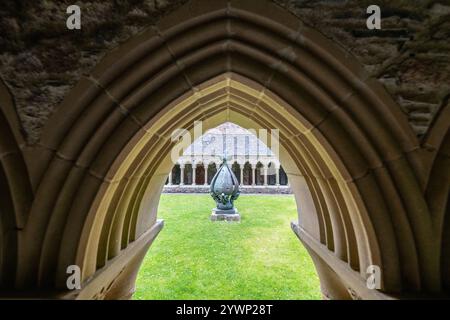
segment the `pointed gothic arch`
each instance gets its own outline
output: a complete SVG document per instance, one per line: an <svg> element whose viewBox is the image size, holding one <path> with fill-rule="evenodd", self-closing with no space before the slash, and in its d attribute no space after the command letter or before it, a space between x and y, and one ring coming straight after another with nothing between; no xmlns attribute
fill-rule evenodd
<svg viewBox="0 0 450 320"><path fill-rule="evenodd" d="M107 55L88 77L82 79L66 98L48 123L38 146L22 153L14 119L5 115L2 101L0 153L2 162L0 178L2 200L7 199L9 205L2 214L1 237L15 244L7 248L2 243L2 276L16 289L63 290L57 297L76 298L123 298L132 295L135 276L143 256L163 225L156 213L160 192L172 167L169 154L174 145L169 136L175 128L185 127L191 131L194 120L204 120L205 129L230 120L246 128L280 128L281 158L299 206L299 220L292 228L308 249L317 267L324 295L330 298L387 298L393 294L442 292L444 273L440 259L448 256L448 244L442 245L442 237L447 240L448 195L439 200L439 207L433 209L431 188L448 187L448 181L439 177L439 171L448 172L448 136L427 156L397 105L377 82L369 77L348 53L283 9L267 1L249 2L192 0L156 25L134 37ZM82 268L83 291L64 292L67 266L75 264ZM368 265L379 265L382 271L382 290L367 290L364 279ZM443 237L436 236L435 229L445 230Z"/></svg>

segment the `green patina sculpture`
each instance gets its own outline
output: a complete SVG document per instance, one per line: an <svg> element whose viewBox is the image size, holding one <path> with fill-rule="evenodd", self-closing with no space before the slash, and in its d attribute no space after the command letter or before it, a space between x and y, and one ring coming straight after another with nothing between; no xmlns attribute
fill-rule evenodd
<svg viewBox="0 0 450 320"><path fill-rule="evenodd" d="M235 212L233 203L238 197L240 193L239 188L239 183L236 177L228 165L226 158L224 158L222 164L213 178L211 182L211 186L210 193L212 197L216 202L217 208L225 213L229 210L230 214Z"/></svg>

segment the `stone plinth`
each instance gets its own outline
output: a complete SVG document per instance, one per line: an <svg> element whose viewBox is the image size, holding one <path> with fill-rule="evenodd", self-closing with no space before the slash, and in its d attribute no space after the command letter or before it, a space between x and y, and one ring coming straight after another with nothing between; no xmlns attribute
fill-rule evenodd
<svg viewBox="0 0 450 320"><path fill-rule="evenodd" d="M231 221L240 222L240 214L239 214L237 209L236 208L229 210L223 210L215 208L214 208L210 217L211 221Z"/></svg>

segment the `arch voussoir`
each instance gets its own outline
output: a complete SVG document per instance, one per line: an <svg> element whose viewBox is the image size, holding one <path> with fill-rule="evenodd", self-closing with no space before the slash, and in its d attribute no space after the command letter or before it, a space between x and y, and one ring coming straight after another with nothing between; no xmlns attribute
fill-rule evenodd
<svg viewBox="0 0 450 320"><path fill-rule="evenodd" d="M443 276L442 266L449 264L443 257L448 248L448 195L437 199L432 190L438 187L450 191L448 175L438 176L449 167L449 134L443 141L432 135L428 140L435 152L427 158L418 151L421 147L403 115L381 85L368 76L355 60L335 44L279 7L266 1L192 1L111 52L68 95L45 129L36 151L42 153L28 176L21 153L16 129L2 125L11 122L0 112L0 192L7 195L8 206L14 213L1 221L1 239L7 238L18 247L11 256L18 255L16 287L64 288L67 265L76 264L82 267L83 280L88 288L79 297L112 297L132 290L124 284L135 276L136 270L123 264L127 258L137 268L146 250L163 225L157 218L158 198L172 165L170 154L177 142L171 139L172 132L181 127L192 133L195 121L204 120L205 130L221 122L232 120L245 127L280 129L281 157L287 164L287 172L300 207L299 218L293 229L311 252L323 279L324 287L334 297L348 298L353 289L363 297L388 297L377 291L373 293L363 288L367 266L376 265L382 269L382 291L388 294L407 292L440 291ZM7 233L15 225L23 229L19 241ZM0 270L13 270L1 255ZM102 294L95 291L96 281L102 284ZM27 195L22 198L16 195L21 192ZM19 188L15 180L24 182ZM431 172L430 180L424 170Z"/></svg>

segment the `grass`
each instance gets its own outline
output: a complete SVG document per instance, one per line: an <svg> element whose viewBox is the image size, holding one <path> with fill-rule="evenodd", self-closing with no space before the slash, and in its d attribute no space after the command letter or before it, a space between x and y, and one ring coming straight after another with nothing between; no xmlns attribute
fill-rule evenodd
<svg viewBox="0 0 450 320"><path fill-rule="evenodd" d="M151 247L145 258L138 275L134 299L193 299L320 299L319 281L311 259L306 250L290 229L290 221L297 219L296 204L293 196L261 196L243 195L235 202L243 220L239 223L212 222L208 219L215 202L207 195L185 195L163 194L159 205L159 216L165 220L165 226Z"/></svg>

